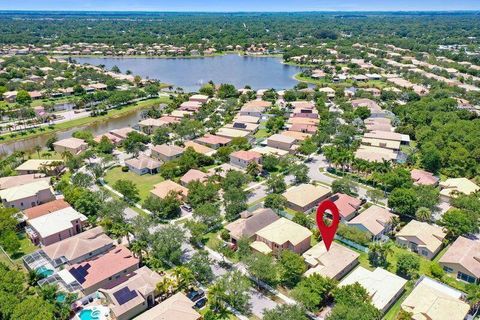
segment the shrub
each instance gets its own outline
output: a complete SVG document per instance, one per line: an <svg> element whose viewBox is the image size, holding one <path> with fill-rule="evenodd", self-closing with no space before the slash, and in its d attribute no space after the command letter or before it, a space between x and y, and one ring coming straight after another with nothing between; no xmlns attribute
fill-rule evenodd
<svg viewBox="0 0 480 320"><path fill-rule="evenodd" d="M122 172L128 172L129 171L129 167L128 166L124 166L121 168Z"/></svg>
<svg viewBox="0 0 480 320"><path fill-rule="evenodd" d="M432 265L431 263L430 269L432 276L438 279L440 279L444 276L445 272L441 266L437 263L433 263Z"/></svg>
<svg viewBox="0 0 480 320"><path fill-rule="evenodd" d="M220 237L225 241L229 241L230 239L230 235L228 230L224 229L223 229L220 234Z"/></svg>
<svg viewBox="0 0 480 320"><path fill-rule="evenodd" d="M347 239L356 243L367 247L371 239L369 234L358 229L354 227L345 225L345 224L340 223L338 229L337 234Z"/></svg>

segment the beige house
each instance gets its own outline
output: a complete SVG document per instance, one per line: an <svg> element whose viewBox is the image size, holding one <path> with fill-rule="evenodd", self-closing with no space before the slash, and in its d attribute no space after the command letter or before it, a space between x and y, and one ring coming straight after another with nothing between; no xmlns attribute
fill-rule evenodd
<svg viewBox="0 0 480 320"><path fill-rule="evenodd" d="M45 173L54 175L60 172L64 168L64 164L62 160L56 160L34 159L29 159L16 168L15 169L16 172L21 175L35 174L40 173Z"/></svg>
<svg viewBox="0 0 480 320"><path fill-rule="evenodd" d="M374 205L373 205L348 222L348 225L353 226L365 232L369 232L375 240L377 239L391 230L392 220L398 216L392 213L387 209Z"/></svg>
<svg viewBox="0 0 480 320"><path fill-rule="evenodd" d="M10 188L19 186L43 180L46 181L50 181L50 177L47 177L43 174L38 173L34 174L26 174L15 176L0 177L0 190L8 189Z"/></svg>
<svg viewBox="0 0 480 320"><path fill-rule="evenodd" d="M480 240L473 240L460 236L448 249L440 259L439 262L445 271L460 280L471 283L480 283Z"/></svg>
<svg viewBox="0 0 480 320"><path fill-rule="evenodd" d="M252 162L259 164L261 163L262 158L262 154L259 153L254 151L249 151L239 150L241 151L237 151L230 154L230 164L234 166L237 166L243 168L247 168L248 164Z"/></svg>
<svg viewBox="0 0 480 320"><path fill-rule="evenodd" d="M146 310L154 306L156 295L156 285L161 281L162 277L156 272L145 266L130 274L128 280L110 289L100 289L99 292L105 297L111 312L116 320L128 320L140 314Z"/></svg>
<svg viewBox="0 0 480 320"><path fill-rule="evenodd" d="M362 145L355 151L355 158L365 160L371 162L393 161L397 160L398 156L398 152L394 150L375 146L367 145Z"/></svg>
<svg viewBox="0 0 480 320"><path fill-rule="evenodd" d="M470 194L480 190L480 187L468 179L466 178L450 178L445 181L440 182L441 191L440 192L440 199L446 202L449 202L450 198L455 197L455 193L462 193L466 195L470 195Z"/></svg>
<svg viewBox="0 0 480 320"><path fill-rule="evenodd" d="M161 166L161 162L154 159L146 156L140 155L139 157L126 160L125 159L125 164L129 169L129 170L134 172L139 175L148 174L146 173L152 174L156 174Z"/></svg>
<svg viewBox="0 0 480 320"><path fill-rule="evenodd" d="M204 103L208 102L209 98L207 95L197 94L193 94L189 99L189 101L194 101L202 103Z"/></svg>
<svg viewBox="0 0 480 320"><path fill-rule="evenodd" d="M150 309L133 319L136 320L172 320L176 319L187 320L198 320L202 319L202 315L197 312L193 307L195 303L189 299L181 292L179 292L159 304L151 309Z"/></svg>
<svg viewBox="0 0 480 320"><path fill-rule="evenodd" d="M197 143L193 141L188 141L184 143L186 149L187 148L191 148L196 152L204 155L211 156L214 154L215 154L216 150L208 147L204 145Z"/></svg>
<svg viewBox="0 0 480 320"><path fill-rule="evenodd" d="M193 181L198 181L202 182L206 181L209 175L208 174L196 169L191 169L181 177L180 182L182 186L187 187L188 184Z"/></svg>
<svg viewBox="0 0 480 320"><path fill-rule="evenodd" d="M177 193L179 198L184 199L188 194L188 189L185 187L173 181L169 180L165 180L153 186L155 187L149 192L153 195L159 198L163 199L169 194L172 192Z"/></svg>
<svg viewBox="0 0 480 320"><path fill-rule="evenodd" d="M313 274L318 274L332 279L339 280L352 270L359 262L358 259L360 255L354 251L335 242L331 244L330 250L327 250L323 241L321 241L307 251L302 255L310 269L303 274L307 277Z"/></svg>
<svg viewBox="0 0 480 320"><path fill-rule="evenodd" d="M274 134L267 139L267 146L278 149L284 150L289 152L293 151L293 147L295 142L295 138L294 138L280 134Z"/></svg>
<svg viewBox="0 0 480 320"><path fill-rule="evenodd" d="M251 132L239 129L233 128L224 127L217 130L216 135L222 137L223 137L231 139L238 138L242 138L249 139L251 135Z"/></svg>
<svg viewBox="0 0 480 320"><path fill-rule="evenodd" d="M220 147L228 145L231 141L231 138L223 137L217 135L207 134L195 140L197 143L201 144L210 148L217 149Z"/></svg>
<svg viewBox="0 0 480 320"><path fill-rule="evenodd" d="M388 310L402 294L407 280L404 279L396 275L381 268L376 268L375 270L371 271L359 266L342 280L339 285L340 287L357 283L364 287L370 296L372 304L383 313Z"/></svg>
<svg viewBox="0 0 480 320"><path fill-rule="evenodd" d="M87 217L71 207L68 207L27 221L26 233L33 243L37 245L47 246L57 242L71 237L82 232L83 228L87 221Z"/></svg>
<svg viewBox="0 0 480 320"><path fill-rule="evenodd" d="M441 227L424 222L420 222L415 220L412 220L406 225L395 235L397 243L408 248L412 251L421 255L430 260L434 258L438 252L442 249L444 240L446 236L446 234Z"/></svg>
<svg viewBox="0 0 480 320"><path fill-rule="evenodd" d="M171 145L163 144L161 145L157 145L151 148L151 157L158 160L165 162L173 160L178 158L183 154L184 150L183 148L175 145Z"/></svg>
<svg viewBox="0 0 480 320"><path fill-rule="evenodd" d="M0 199L3 205L8 208L16 208L20 210L27 209L45 203L55 200L54 192L48 180L41 180L26 184L13 187L8 189L0 190Z"/></svg>
<svg viewBox="0 0 480 320"><path fill-rule="evenodd" d="M88 146L88 145L84 140L72 137L66 139L60 140L54 143L53 144L54 150L58 153L69 152L73 155L77 155L83 152L83 151L87 150Z"/></svg>
<svg viewBox="0 0 480 320"><path fill-rule="evenodd" d="M245 211L240 214L240 218L232 222L225 226L225 229L229 231L231 240L234 244L240 239L244 237L249 239L255 236L255 233L261 229L269 225L279 219L279 216L272 210L268 208L261 208L251 212Z"/></svg>
<svg viewBox="0 0 480 320"><path fill-rule="evenodd" d="M238 114L241 116L247 116L262 117L262 116L266 109L272 105L272 103L267 101L259 100L254 100L246 103L241 109Z"/></svg>
<svg viewBox="0 0 480 320"><path fill-rule="evenodd" d="M300 212L306 212L316 207L321 202L327 198L331 195L331 189L318 184L317 186L310 184L302 184L290 188L285 192L283 194L287 201L287 207L293 210Z"/></svg>
<svg viewBox="0 0 480 320"><path fill-rule="evenodd" d="M255 241L250 244L251 248L260 253L269 254L271 253L276 254L282 250L289 250L301 255L310 248L311 244L310 244L312 233L310 230L296 223L282 217L274 222L266 226L255 233Z"/></svg>
<svg viewBox="0 0 480 320"><path fill-rule="evenodd" d="M412 314L412 319L417 320L463 320L468 314L470 307L467 303L463 301L463 293L435 280L423 276L416 284L413 290L401 304L403 310Z"/></svg>
<svg viewBox="0 0 480 320"><path fill-rule="evenodd" d="M160 119L147 118L139 122L139 126L141 131L147 134L153 134L155 130L159 129L160 128L169 124L169 123L166 122Z"/></svg>

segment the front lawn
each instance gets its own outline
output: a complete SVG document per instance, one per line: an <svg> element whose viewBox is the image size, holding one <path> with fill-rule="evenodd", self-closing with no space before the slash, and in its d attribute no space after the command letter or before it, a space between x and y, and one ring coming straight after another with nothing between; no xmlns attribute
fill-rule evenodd
<svg viewBox="0 0 480 320"><path fill-rule="evenodd" d="M154 185L164 181L164 178L159 174L151 175L147 174L140 176L133 172L122 172L121 167L116 167L106 172L105 178L105 182L113 188L115 183L119 180L123 179L132 181L138 188L140 197L142 201L146 199L149 195Z"/></svg>

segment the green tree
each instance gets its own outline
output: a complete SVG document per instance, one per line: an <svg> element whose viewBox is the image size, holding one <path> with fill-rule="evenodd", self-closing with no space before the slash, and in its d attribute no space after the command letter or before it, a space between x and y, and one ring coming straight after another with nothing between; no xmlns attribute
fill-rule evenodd
<svg viewBox="0 0 480 320"><path fill-rule="evenodd" d="M279 261L280 279L281 283L289 287L293 287L300 281L303 274L306 270L304 259L299 255L289 250L285 250L281 252Z"/></svg>
<svg viewBox="0 0 480 320"><path fill-rule="evenodd" d="M33 297L28 297L23 300L18 304L15 307L12 314L11 319L22 320L37 320L54 319L54 308L52 304L47 303L42 299L37 297L31 296Z"/></svg>
<svg viewBox="0 0 480 320"><path fill-rule="evenodd" d="M97 148L98 152L106 154L111 154L115 148L114 144L105 136L102 136L102 137L99 143L96 148Z"/></svg>
<svg viewBox="0 0 480 320"><path fill-rule="evenodd" d="M267 195L264 202L264 206L267 208L271 208L275 211L283 210L287 204L287 200L284 196L279 194L272 193Z"/></svg>
<svg viewBox="0 0 480 320"><path fill-rule="evenodd" d="M182 255L182 245L186 238L185 233L182 228L175 225L170 225L170 224L163 227L154 233L151 239L152 241L152 247L151 256L153 265L164 266L169 266L169 264L176 264L180 263L180 259Z"/></svg>
<svg viewBox="0 0 480 320"><path fill-rule="evenodd" d="M283 175L279 174L271 174L266 183L269 191L270 192L274 193L279 194L283 193L286 189L286 184Z"/></svg>
<svg viewBox="0 0 480 320"><path fill-rule="evenodd" d="M280 320L278 319L287 320L306 320L310 319L306 316L305 311L301 306L297 305L291 305L286 304L282 305L279 305L273 309L265 311L263 315L263 320Z"/></svg>
<svg viewBox="0 0 480 320"><path fill-rule="evenodd" d="M412 189L401 188L397 188L392 191L388 198L388 206L395 212L401 215L415 216L415 213L419 206L419 202L418 201L416 192Z"/></svg>
<svg viewBox="0 0 480 320"><path fill-rule="evenodd" d="M17 93L16 99L16 103L20 104L21 105L28 105L30 104L32 100L29 94L26 90L19 90Z"/></svg>
<svg viewBox="0 0 480 320"><path fill-rule="evenodd" d="M249 162L246 169L246 173L255 179L260 173L261 171L261 169L258 163L254 161L250 161L252 162Z"/></svg>
<svg viewBox="0 0 480 320"><path fill-rule="evenodd" d="M477 233L479 229L479 222L477 217L463 210L452 208L445 213L440 220L439 224L443 226L447 229L448 236L450 239L454 239L458 237L458 236Z"/></svg>
<svg viewBox="0 0 480 320"><path fill-rule="evenodd" d="M317 274L314 274L310 276L301 280L297 285L291 292L292 295L295 299L303 304L307 310L314 312L318 311L330 297L336 284L335 280L324 277Z"/></svg>
<svg viewBox="0 0 480 320"><path fill-rule="evenodd" d="M237 89L233 85L229 84L221 84L218 90L217 95L220 99L225 99L235 97L239 96L238 95Z"/></svg>
<svg viewBox="0 0 480 320"><path fill-rule="evenodd" d="M388 265L388 260L387 262L388 255L393 253L393 247L391 242L383 243L379 242L375 242L371 244L370 243L369 248L368 257L370 262L372 265L377 267L379 266L383 267L387 267Z"/></svg>
<svg viewBox="0 0 480 320"><path fill-rule="evenodd" d="M94 181L93 177L91 175L81 172L79 172L72 176L71 180L73 184L74 185L80 187L87 188L93 185Z"/></svg>
<svg viewBox="0 0 480 320"><path fill-rule="evenodd" d="M416 277L420 268L420 259L416 254L410 253L403 253L398 255L396 268L397 266L397 274L406 278L411 279Z"/></svg>
<svg viewBox="0 0 480 320"><path fill-rule="evenodd" d="M8 253L13 253L20 249L20 242L16 233L16 227L18 223L17 217L18 213L18 210L13 208L0 208L0 246L4 248Z"/></svg>
<svg viewBox="0 0 480 320"><path fill-rule="evenodd" d="M131 202L134 203L138 202L140 200L139 193L137 186L131 181L129 180L121 179L116 181L113 187L116 190L124 196L126 200Z"/></svg>
<svg viewBox="0 0 480 320"><path fill-rule="evenodd" d="M355 196L357 194L358 190L358 189L351 179L347 177L345 177L340 179L333 181L332 186L332 193L341 193L346 194L351 196Z"/></svg>
<svg viewBox="0 0 480 320"><path fill-rule="evenodd" d="M207 251L199 251L194 254L188 264L189 269L192 270L196 280L203 284L210 283L214 279L214 275L212 271L211 266L213 262L209 257Z"/></svg>
<svg viewBox="0 0 480 320"><path fill-rule="evenodd" d="M278 267L275 261L272 256L259 253L255 253L251 255L246 260L247 268L250 274L257 279L267 283L267 284L274 285L278 282Z"/></svg>
<svg viewBox="0 0 480 320"><path fill-rule="evenodd" d="M291 166L290 173L294 176L296 185L297 184L307 183L311 180L310 179L308 175L309 169L306 164L296 164Z"/></svg>
<svg viewBox="0 0 480 320"><path fill-rule="evenodd" d="M415 215L416 220L426 222L431 221L432 217L432 215L431 211L427 208L423 207L419 207L416 212Z"/></svg>
<svg viewBox="0 0 480 320"><path fill-rule="evenodd" d="M193 216L203 223L209 228L212 228L221 225L222 218L218 204L208 202L200 205L194 210Z"/></svg>

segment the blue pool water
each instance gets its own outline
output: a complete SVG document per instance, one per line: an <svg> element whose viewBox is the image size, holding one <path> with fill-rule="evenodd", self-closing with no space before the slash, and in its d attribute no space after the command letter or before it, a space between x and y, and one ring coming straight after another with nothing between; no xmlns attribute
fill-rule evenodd
<svg viewBox="0 0 480 320"><path fill-rule="evenodd" d="M53 274L54 272L55 271L47 268L48 267L42 266L37 269L36 268L36 272L40 275L45 278Z"/></svg>
<svg viewBox="0 0 480 320"><path fill-rule="evenodd" d="M101 315L100 311L95 309L86 309L81 311L79 316L81 320L96 320L100 319Z"/></svg>

